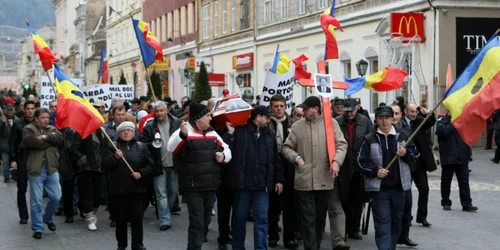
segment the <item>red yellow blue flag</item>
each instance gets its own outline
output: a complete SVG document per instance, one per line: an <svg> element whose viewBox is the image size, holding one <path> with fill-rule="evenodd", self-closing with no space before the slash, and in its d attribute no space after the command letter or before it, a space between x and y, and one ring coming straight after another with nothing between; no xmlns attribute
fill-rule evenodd
<svg viewBox="0 0 500 250"><path fill-rule="evenodd" d="M395 90L401 88L404 80L407 75L407 72L399 68L391 67L387 67L382 70L374 74L369 75L355 78L348 78L344 76L344 80L349 86L344 93L347 95L352 95L358 92L363 88L379 92L383 92Z"/></svg>
<svg viewBox="0 0 500 250"><path fill-rule="evenodd" d="M30 25L27 21L26 24L31 35L33 40L34 46L34 50L35 54L38 54L43 67L45 71L52 69L52 65L57 62L57 58L54 55L50 48L46 43L36 32Z"/></svg>
<svg viewBox="0 0 500 250"><path fill-rule="evenodd" d="M109 82L108 80L109 76L108 65L108 59L106 55L106 49L104 48L101 49L101 53L100 64L98 74L98 83L102 83L105 84Z"/></svg>
<svg viewBox="0 0 500 250"><path fill-rule="evenodd" d="M54 75L58 98L58 103L56 111L56 125L57 129L70 128L74 129L82 138L85 138L102 126L104 122L102 115L94 108L86 98L83 93L60 69L55 63L54 66Z"/></svg>
<svg viewBox="0 0 500 250"><path fill-rule="evenodd" d="M140 49L144 63L146 68L153 64L155 60L163 61L163 54L161 44L155 35L149 30L149 26L146 22L135 19L131 17L136 36Z"/></svg>
<svg viewBox="0 0 500 250"><path fill-rule="evenodd" d="M492 114L495 110L500 108L500 45L499 38L495 35L481 50L465 69L462 73L444 94L445 99L443 102L450 114L452 123L463 139L470 147L480 139L485 127L485 122ZM479 82L480 86L476 86Z"/></svg>
<svg viewBox="0 0 500 250"><path fill-rule="evenodd" d="M342 28L339 21L334 17L335 3L336 0L332 0L332 4L330 8L326 9L320 16L320 22L321 26L325 33L326 38L325 47L325 52L324 57L325 61L329 59L339 59L338 46L337 39L333 28L337 28L343 32Z"/></svg>

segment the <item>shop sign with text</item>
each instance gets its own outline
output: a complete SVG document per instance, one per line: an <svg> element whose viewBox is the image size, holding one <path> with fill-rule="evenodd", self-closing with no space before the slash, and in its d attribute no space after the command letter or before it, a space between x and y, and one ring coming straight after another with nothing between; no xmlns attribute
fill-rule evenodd
<svg viewBox="0 0 500 250"><path fill-rule="evenodd" d="M245 54L244 54L233 56L232 65L233 66L232 68L237 70L242 69L244 69L253 68L254 60L254 54L252 53L247 53Z"/></svg>
<svg viewBox="0 0 500 250"><path fill-rule="evenodd" d="M391 29L392 37L402 36L402 43L409 43L416 36L420 37L419 43L425 43L424 22L424 13L391 13ZM418 40L414 40L415 42Z"/></svg>

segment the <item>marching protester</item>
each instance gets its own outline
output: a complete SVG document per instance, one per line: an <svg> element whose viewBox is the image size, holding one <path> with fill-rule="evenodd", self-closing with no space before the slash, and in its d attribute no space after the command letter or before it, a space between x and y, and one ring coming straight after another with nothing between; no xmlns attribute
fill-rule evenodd
<svg viewBox="0 0 500 250"><path fill-rule="evenodd" d="M224 141L228 144L231 150L233 157L228 167L231 169L229 173L229 184L234 190L233 238L232 245L234 250L245 250L244 246L246 233L246 219L250 207L253 207L254 229L254 249L267 249L267 239L269 223L268 218L271 208L270 199L271 193L282 194L284 180L282 163L280 158L276 136L267 126L270 121L270 111L265 106L257 105L253 109L246 126L236 128L232 127L230 123L227 123L228 132L224 137ZM280 204L275 204L278 208L279 210ZM293 238L294 228L292 228L292 236ZM273 223L278 223L277 220ZM271 240L269 242L271 246Z"/></svg>
<svg viewBox="0 0 500 250"><path fill-rule="evenodd" d="M295 240L294 233L295 235L296 228L295 197L294 183L295 173L294 166L287 161L283 156L281 164L284 171L283 193L281 195L275 192L270 192L269 197L269 247L276 247L280 239L278 222L281 210L283 210L283 242L285 247L289 249L296 249L298 245ZM270 100L271 121L270 121L268 126L276 137L277 147L279 153L289 134L289 130L291 127L292 119L286 112L286 100L284 96L280 95L273 95Z"/></svg>
<svg viewBox="0 0 500 250"><path fill-rule="evenodd" d="M182 122L179 129L173 133L168 142L168 150L178 157L180 167L179 174L179 189L183 192L187 202L189 217L188 242L187 247L188 250L200 250L205 237L210 220L215 192L220 187L220 177L221 167L221 163L228 163L231 159L231 151L229 147L215 131L210 127L211 113L207 106L194 102L189 105L189 122Z"/></svg>
<svg viewBox="0 0 500 250"><path fill-rule="evenodd" d="M117 127L118 138L115 143L117 150L109 146L104 155L102 165L107 173L109 195L113 197L116 226L115 233L118 245L118 250L122 250L126 249L128 244L127 234L127 223L130 222L131 228L131 246L133 250L143 250L147 249L143 245L143 205L146 194L147 185L145 178L151 174L153 162L148 149L146 145L141 142L135 140L135 135L136 125L126 120ZM133 171L132 175L129 169L130 167Z"/></svg>
<svg viewBox="0 0 500 250"><path fill-rule="evenodd" d="M448 111L444 117L440 118L437 124L436 133L438 137L439 148L441 165L442 165L441 182L441 205L445 211L451 210L452 202L450 199L450 192L452 179L454 174L456 175L458 183L460 200L462 207L462 211L470 212L474 212L478 210L478 207L473 205L472 202L469 183L469 164L472 160L472 154L471 149L464 141L451 122L451 116Z"/></svg>
<svg viewBox="0 0 500 250"><path fill-rule="evenodd" d="M435 114L433 112L431 116L417 133L413 139L413 141L420 155L420 156L416 163L415 171L412 171L412 178L419 192L418 207L416 218L416 222L423 225L425 227L431 227L431 223L427 221L428 210L429 186L428 181L427 172L435 171L437 168L433 153L427 137L427 133L426 131L433 127L436 122ZM418 128L430 111L413 103L408 103L405 109L405 118L401 121L407 124L413 134Z"/></svg>
<svg viewBox="0 0 500 250"><path fill-rule="evenodd" d="M54 213L59 203L61 196L61 189L59 181L58 167L59 161L59 147L62 142L62 134L54 127L49 124L50 111L45 108L38 108L34 114L34 122L25 126L22 132L22 142L26 151L26 168L30 186L31 222L31 227L34 232L33 237L36 239L41 239L44 229L43 224L46 224L49 230L56 231L56 226L53 222ZM49 199L44 212L42 211L43 195L46 190Z"/></svg>
<svg viewBox="0 0 500 250"><path fill-rule="evenodd" d="M409 189L405 191L404 209L402 219L402 230L398 240L396 244L402 244L413 247L418 246L418 244L412 241L409 237L410 227L412 218L411 214L413 202L412 201L412 190ZM392 104L391 107L393 110L394 114L392 123L396 131L397 132L403 134L408 138L410 137L412 133L411 129L407 123L401 121L402 116L401 107L397 104ZM410 170L414 171L416 167L416 163L410 166Z"/></svg>
<svg viewBox="0 0 500 250"><path fill-rule="evenodd" d="M32 123L34 119L34 114L36 109L34 101L26 101L24 104L24 117L19 119L13 123L9 140L10 162L11 168L15 170L18 191L17 192L17 203L20 219L19 224L26 224L29 218L26 199L26 195L28 182L28 177L26 167L26 154L25 147L22 143L23 138L22 136L22 132L25 126Z"/></svg>
<svg viewBox="0 0 500 250"><path fill-rule="evenodd" d="M2 161L2 165L4 181L6 183L10 183L10 159L9 138L14 124L18 119L14 114L14 105L10 104L6 106L4 115L2 115L0 125L0 153Z"/></svg>
<svg viewBox="0 0 500 250"><path fill-rule="evenodd" d="M164 231L171 228L171 211L178 194L178 175L175 168L176 162L171 152L168 151L164 143L168 142L170 138L180 126L180 120L169 113L168 108L165 102L159 101L154 104L155 115L154 119L146 124L144 131L141 137L141 141L147 145L151 153L154 162L152 170L152 174L154 177L154 185L156 196L158 209L158 213L160 221L160 230ZM160 145L155 145L155 140L161 139Z"/></svg>
<svg viewBox="0 0 500 250"><path fill-rule="evenodd" d="M106 148L106 139L101 129L98 129L84 139L74 131L70 138L66 138L68 147L69 155L75 168L77 173L78 183L80 211L86 218L88 225L88 230L94 231L97 230L96 224L97 222L97 212L101 203L101 199L104 193L104 188L105 178L104 173L101 168L102 166L102 156Z"/></svg>
<svg viewBox="0 0 500 250"><path fill-rule="evenodd" d="M339 173L338 181L340 190L340 197L333 197L334 200L339 198L342 202L342 207L345 214L345 220L342 220L337 223L331 218L336 216L342 217L342 212L334 206L329 206L330 220L332 231L332 238L337 239L333 246L334 247L344 244L344 228L346 228L347 236L352 239L360 240L362 237L359 232L360 228L360 224L365 195L364 188L364 181L358 167L357 160L361 146L366 135L372 132L373 125L370 119L363 115L358 113L357 104L356 100L349 98L344 101L344 114L335 118L337 121L348 144L346 157ZM333 231L338 231L340 235L333 236ZM333 201L328 204L336 202Z"/></svg>
<svg viewBox="0 0 500 250"><path fill-rule="evenodd" d="M498 164L500 161L500 109L496 109L498 110L495 110L492 116L492 125L491 125L494 132L494 135L495 143L497 147L495 151L494 156L491 160L493 162Z"/></svg>
<svg viewBox="0 0 500 250"><path fill-rule="evenodd" d="M328 196L334 187L334 178L337 177L344 160L347 149L347 143L336 120L332 119L335 138L336 153L333 164L329 165L324 118L321 108L321 102L318 97L312 96L305 99L301 105L304 110L304 115L305 119L297 121L293 124L289 135L283 146L282 151L283 156L290 162L296 165L295 170L295 180L294 187L297 192L297 197L300 209L300 223L304 247L305 250L319 250L322 239L324 216L327 205Z"/></svg>
<svg viewBox="0 0 500 250"><path fill-rule="evenodd" d="M391 250L396 249L396 245L402 229L402 219L405 202L404 199L405 191L411 188L411 172L410 167L417 159L419 155L414 145L411 141L407 142L406 149L401 145L408 139L405 134L397 132L392 124L394 113L392 108L388 106L380 106L375 110L376 124L376 131L365 136L358 158L359 165L362 169L365 176L365 191L369 193L373 200L373 210L375 233L375 241L379 250ZM390 170L385 168L397 154L398 159L391 165Z"/></svg>

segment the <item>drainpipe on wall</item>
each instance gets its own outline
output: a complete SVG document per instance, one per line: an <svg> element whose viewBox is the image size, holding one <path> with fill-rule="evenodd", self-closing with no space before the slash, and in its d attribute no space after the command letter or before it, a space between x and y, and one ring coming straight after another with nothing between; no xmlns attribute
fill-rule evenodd
<svg viewBox="0 0 500 250"><path fill-rule="evenodd" d="M431 48L432 66L432 74L431 85L433 90L433 94L432 107L437 104L438 100L440 100L439 90L440 86L435 80L436 80L436 49L437 43L436 39L437 19L437 10L435 6L433 5L431 0L426 0L432 9L433 11L433 27L432 44ZM438 142L436 136L434 132L435 128L434 127L430 130L432 131L431 135L433 143L434 143L434 150L438 150L438 145L433 142ZM428 107L430 110L431 106L429 101L431 100L430 99L428 96Z"/></svg>
<svg viewBox="0 0 500 250"><path fill-rule="evenodd" d="M258 7L257 9L257 5L259 1L253 1L254 8L253 19L254 26L253 33L253 52L255 60L254 59L253 76L252 74L253 79L251 79L252 83L254 83L254 96L255 98L262 93L259 92L261 92L258 88L258 68L256 67L257 63L256 64L257 60L256 59L258 58L257 54L257 50L256 39L258 32L257 18L256 18Z"/></svg>

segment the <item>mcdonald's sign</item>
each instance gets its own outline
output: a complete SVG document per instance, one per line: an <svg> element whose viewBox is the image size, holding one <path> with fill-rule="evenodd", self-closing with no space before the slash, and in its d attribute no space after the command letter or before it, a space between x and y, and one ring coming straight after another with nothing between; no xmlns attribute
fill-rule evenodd
<svg viewBox="0 0 500 250"><path fill-rule="evenodd" d="M424 22L424 13L391 13L391 29L392 37L402 36L403 43L409 43L416 36L420 37L419 43L425 43Z"/></svg>

